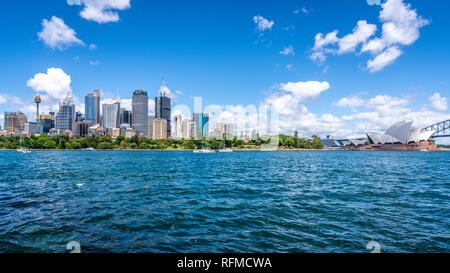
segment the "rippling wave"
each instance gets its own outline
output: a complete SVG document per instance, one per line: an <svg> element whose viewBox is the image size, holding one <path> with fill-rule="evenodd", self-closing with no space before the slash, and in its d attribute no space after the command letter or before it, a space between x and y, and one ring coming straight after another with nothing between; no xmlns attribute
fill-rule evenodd
<svg viewBox="0 0 450 273"><path fill-rule="evenodd" d="M450 252L450 246L450 152L420 153L416 152L241 152L214 154L195 154L191 152L101 151L92 152L76 151L34 151L30 154L20 154L14 151L1 151L0 160L0 252L68 252L66 245L73 240L80 243L82 252L368 252L366 246L369 241L380 242L382 252Z"/></svg>

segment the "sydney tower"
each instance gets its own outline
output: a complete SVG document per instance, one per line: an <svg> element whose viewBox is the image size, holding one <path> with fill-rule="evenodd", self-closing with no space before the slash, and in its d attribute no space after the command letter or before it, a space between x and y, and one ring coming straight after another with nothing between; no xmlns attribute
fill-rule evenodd
<svg viewBox="0 0 450 273"><path fill-rule="evenodd" d="M36 119L39 119L39 105L41 102L41 98L39 94L36 95L34 100L37 105Z"/></svg>

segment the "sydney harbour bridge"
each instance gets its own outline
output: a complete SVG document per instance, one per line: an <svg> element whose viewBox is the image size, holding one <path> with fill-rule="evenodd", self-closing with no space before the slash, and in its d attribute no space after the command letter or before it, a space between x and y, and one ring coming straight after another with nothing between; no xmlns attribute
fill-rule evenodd
<svg viewBox="0 0 450 273"><path fill-rule="evenodd" d="M449 137L450 137L450 118L449 120L443 121L432 125L422 129L422 132L428 131L432 131L436 132L432 135L432 138Z"/></svg>

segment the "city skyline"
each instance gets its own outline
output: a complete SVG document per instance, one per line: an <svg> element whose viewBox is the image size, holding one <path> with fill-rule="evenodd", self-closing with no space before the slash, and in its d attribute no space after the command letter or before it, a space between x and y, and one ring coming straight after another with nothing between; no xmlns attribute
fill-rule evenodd
<svg viewBox="0 0 450 273"><path fill-rule="evenodd" d="M448 99L450 83L447 78L450 56L447 50L448 38L441 36L449 20L442 11L447 3L429 5L413 0L397 0L381 1L381 5L369 5L365 0L342 3L331 1L284 1L282 6L263 0L256 6L245 3L239 5L239 12L233 11L230 4L184 4L180 2L172 10L186 25L163 23L153 26L164 15L170 15L167 4L156 4L143 1L132 1L122 8L113 9L114 18L104 18L102 9L97 18L85 18L82 14L84 6L74 2L39 3L43 8L32 8L37 2L24 9L26 19L17 26L17 33L10 33L5 24L21 10L20 1L6 4L2 12L1 31L10 42L1 46L0 56L9 66L0 69L0 120L4 123L4 112L24 112L31 121L37 112L33 99L37 90L42 98L40 113L57 112L59 102L69 91L73 92L76 111L84 111L83 97L98 87L102 97L100 104L110 103L118 93L122 98L121 107L131 110L131 93L139 87L148 91L150 114L154 114L154 99L163 76L168 78L167 94L173 101L173 110L178 104L192 106L192 97L203 97L205 105L220 107L231 105L223 115L246 121L252 118L245 115L245 106L271 102L280 112L281 132L292 134L296 129L305 135L361 136L365 130L382 131L395 122L402 120L412 120L418 126L426 126L449 118ZM202 27L208 18L194 18L197 12L210 13L217 10L226 11L224 15L216 13L217 20L210 20L211 26ZM387 29L391 25L403 34L403 40L395 39ZM50 39L55 32L66 34L65 39ZM152 13L147 22L142 22L144 12ZM182 8L187 8L192 14L181 15ZM225 14L233 15L233 22L226 21ZM389 11L394 9L400 12L393 16ZM346 14L346 19L339 19L338 14ZM148 38L142 38L141 32L147 33ZM114 43L119 36L122 42Z"/></svg>

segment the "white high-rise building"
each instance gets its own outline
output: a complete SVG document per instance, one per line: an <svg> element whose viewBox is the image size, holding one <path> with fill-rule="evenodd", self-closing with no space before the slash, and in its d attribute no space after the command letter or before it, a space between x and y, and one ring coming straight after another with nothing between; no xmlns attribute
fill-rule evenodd
<svg viewBox="0 0 450 273"><path fill-rule="evenodd" d="M182 138L184 139L188 139L192 138L191 129L191 123L192 123L190 119L186 119L182 121Z"/></svg>
<svg viewBox="0 0 450 273"><path fill-rule="evenodd" d="M156 119L154 120L153 121L153 139L166 139L167 137L167 120L165 119Z"/></svg>
<svg viewBox="0 0 450 273"><path fill-rule="evenodd" d="M224 133L227 137L232 138L234 135L234 128L232 123L225 123L224 126Z"/></svg>
<svg viewBox="0 0 450 273"><path fill-rule="evenodd" d="M118 100L117 102L110 104L103 104L102 107L102 126L104 129L115 128L119 128L120 124L120 103Z"/></svg>
<svg viewBox="0 0 450 273"><path fill-rule="evenodd" d="M182 118L181 114L176 114L175 116L174 114L174 119L172 131L172 137L176 139L182 138Z"/></svg>
<svg viewBox="0 0 450 273"><path fill-rule="evenodd" d="M148 134L149 138L153 138L153 122L155 119L155 115L149 115L148 118Z"/></svg>

